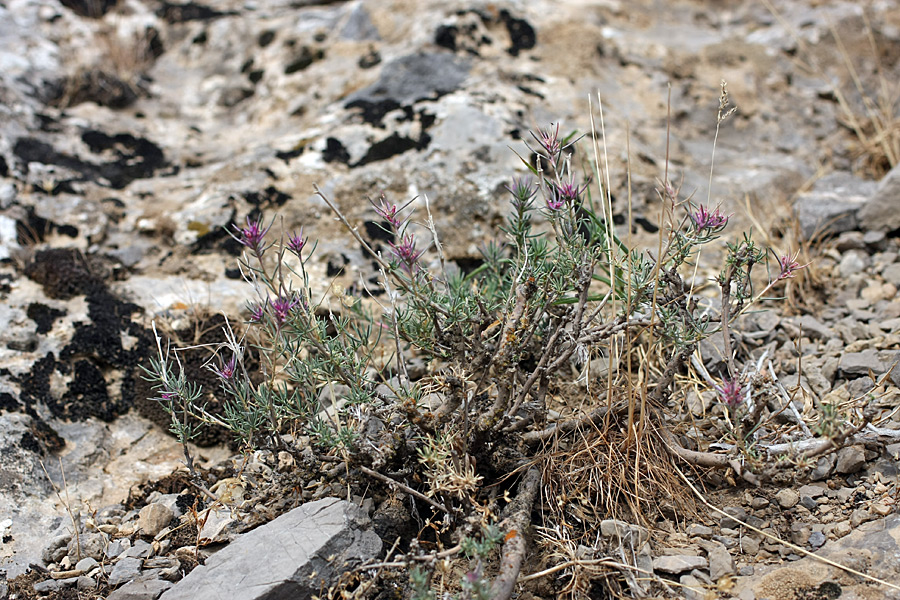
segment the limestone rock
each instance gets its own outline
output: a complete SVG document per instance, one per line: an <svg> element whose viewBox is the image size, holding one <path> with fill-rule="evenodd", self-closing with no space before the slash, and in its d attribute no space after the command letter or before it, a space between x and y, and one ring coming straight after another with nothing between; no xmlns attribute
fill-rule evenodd
<svg viewBox="0 0 900 600"><path fill-rule="evenodd" d="M174 512L168 507L160 503L152 503L145 506L140 510L139 517L139 524L142 532L149 537L154 537L167 526L172 520L174 516Z"/></svg>
<svg viewBox="0 0 900 600"><path fill-rule="evenodd" d="M309 597L327 587L332 578L343 570L348 561L374 557L381 550L381 539L366 528L368 520L350 503L333 498L327 498L303 505L237 538L225 548L210 556L204 565L196 568L173 588L162 595L162 600L213 600L226 597L236 600L250 600L266 598Z"/></svg>
<svg viewBox="0 0 900 600"><path fill-rule="evenodd" d="M800 498L799 494L794 489L786 488L779 491L776 495L776 499L781 507L786 509L795 507L794 506L799 502Z"/></svg>
<svg viewBox="0 0 900 600"><path fill-rule="evenodd" d="M107 600L156 600L159 596L174 585L171 582L159 579L142 580L132 581L113 591L107 598Z"/></svg>
<svg viewBox="0 0 900 600"><path fill-rule="evenodd" d="M678 574L695 569L705 569L709 564L707 559L701 556L683 555L676 555L674 556L662 556L653 559L653 566L654 570L669 574Z"/></svg>
<svg viewBox="0 0 900 600"><path fill-rule="evenodd" d="M859 210L859 221L864 228L888 232L900 228L900 212L897 207L900 203L900 165L893 168L881 181L872 195Z"/></svg>
<svg viewBox="0 0 900 600"><path fill-rule="evenodd" d="M854 473L860 470L865 464L865 448L861 445L855 445L843 448L838 451L836 461L835 469L838 473L847 474Z"/></svg>
<svg viewBox="0 0 900 600"><path fill-rule="evenodd" d="M803 238L809 240L818 234L835 234L856 229L858 225L857 213L866 202L876 187L874 183L860 179L848 173L833 173L818 180L811 191L798 196L794 204L794 211L799 223Z"/></svg>

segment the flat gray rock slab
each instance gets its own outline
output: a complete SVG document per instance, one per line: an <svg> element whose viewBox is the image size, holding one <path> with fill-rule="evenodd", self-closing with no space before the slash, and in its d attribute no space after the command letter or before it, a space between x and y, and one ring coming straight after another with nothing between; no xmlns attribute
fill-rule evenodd
<svg viewBox="0 0 900 600"><path fill-rule="evenodd" d="M334 498L327 498L303 505L252 531L240 536L225 548L209 557L204 565L196 568L185 578L161 596L161 600L218 600L226 597L232 600L292 600L322 593L346 567L348 560L374 558L381 550L381 540L373 531L366 529L369 520L354 504Z"/></svg>

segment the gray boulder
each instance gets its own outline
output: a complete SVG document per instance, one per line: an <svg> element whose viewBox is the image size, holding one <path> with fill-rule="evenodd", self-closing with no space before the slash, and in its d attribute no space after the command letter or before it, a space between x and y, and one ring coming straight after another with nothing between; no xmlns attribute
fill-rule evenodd
<svg viewBox="0 0 900 600"><path fill-rule="evenodd" d="M881 181L874 193L866 202L859 212L859 221L863 229L890 231L900 228L900 165L893 168Z"/></svg>
<svg viewBox="0 0 900 600"><path fill-rule="evenodd" d="M827 234L834 235L856 229L859 225L857 214L875 190L877 184L856 177L848 173L837 172L828 175L818 180L811 191L799 195L794 204L794 211L798 221L803 239L809 240L818 235Z"/></svg>
<svg viewBox="0 0 900 600"><path fill-rule="evenodd" d="M303 505L254 530L239 537L228 546L210 557L203 566L197 567L185 578L161 596L162 600L216 600L222 598L237 600L285 600L311 597L330 585L338 574L344 571L348 562L376 557L381 549L381 539L367 527L370 520L354 504L334 498L327 498Z"/></svg>

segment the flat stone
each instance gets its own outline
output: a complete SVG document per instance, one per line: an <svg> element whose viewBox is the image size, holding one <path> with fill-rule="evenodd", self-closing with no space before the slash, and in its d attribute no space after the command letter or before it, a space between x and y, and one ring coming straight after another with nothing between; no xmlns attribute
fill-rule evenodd
<svg viewBox="0 0 900 600"><path fill-rule="evenodd" d="M889 283L897 287L900 287L900 263L894 263L887 266L882 272L882 277Z"/></svg>
<svg viewBox="0 0 900 600"><path fill-rule="evenodd" d="M141 529L144 534L150 537L154 537L167 526L172 520L174 516L174 512L168 507L160 503L152 503L145 506L140 510L139 517L139 524Z"/></svg>
<svg viewBox="0 0 900 600"><path fill-rule="evenodd" d="M204 565L196 567L188 576L162 595L162 600L216 600L227 597L232 600L243 600L311 597L329 586L334 577L343 571L347 560L373 558L381 551L381 539L367 527L370 520L353 504L334 498L326 498L300 506L268 523L238 537L228 546L209 557Z"/></svg>
<svg viewBox="0 0 900 600"><path fill-rule="evenodd" d="M817 509L818 505L815 499L809 496L802 496L800 500L799 504L805 508L810 511Z"/></svg>
<svg viewBox="0 0 900 600"><path fill-rule="evenodd" d="M699 524L692 524L687 528L687 533L689 536L696 537L708 538L712 536L713 532L712 528Z"/></svg>
<svg viewBox="0 0 900 600"><path fill-rule="evenodd" d="M814 548L818 548L822 546L826 541L825 535L821 532L812 532L809 537L808 541L809 545Z"/></svg>
<svg viewBox="0 0 900 600"><path fill-rule="evenodd" d="M807 496L811 498L817 498L825 494L825 490L823 487L816 485L803 485L796 491L802 496Z"/></svg>
<svg viewBox="0 0 900 600"><path fill-rule="evenodd" d="M788 488L779 491L776 495L776 499L781 507L787 509L796 506L800 499L799 495L795 490Z"/></svg>
<svg viewBox="0 0 900 600"><path fill-rule="evenodd" d="M68 556L74 560L86 557L91 557L99 561L102 557L106 541L101 533L83 533L78 536L72 536L68 545Z"/></svg>
<svg viewBox="0 0 900 600"><path fill-rule="evenodd" d="M847 375L860 376L867 376L870 370L877 375L884 372L884 366L876 350L872 349L868 349L863 351L846 353L842 355L839 365L842 372Z"/></svg>
<svg viewBox="0 0 900 600"><path fill-rule="evenodd" d="M35 583L33 586L34 591L39 594L49 594L61 590L63 587L61 580L48 579L43 581Z"/></svg>
<svg viewBox="0 0 900 600"><path fill-rule="evenodd" d="M148 579L129 582L111 593L106 600L155 600L166 591L173 587L173 583L159 579Z"/></svg>
<svg viewBox="0 0 900 600"><path fill-rule="evenodd" d="M740 548L743 553L751 556L755 556L759 552L760 546L759 542L755 538L744 536L740 541Z"/></svg>
<svg viewBox="0 0 900 600"><path fill-rule="evenodd" d="M616 538L637 548L649 540L649 532L646 528L615 519L607 519L600 522L601 536Z"/></svg>
<svg viewBox="0 0 900 600"><path fill-rule="evenodd" d="M137 558L125 557L118 560L115 564L109 576L108 582L110 587L115 587L131 581L137 578L141 572L142 560Z"/></svg>
<svg viewBox="0 0 900 600"><path fill-rule="evenodd" d="M836 537L843 537L847 535L851 532L851 525L846 521L841 521L835 525L834 530L833 530Z"/></svg>
<svg viewBox="0 0 900 600"><path fill-rule="evenodd" d="M733 558L728 550L724 545L717 543L711 543L707 548L707 554L709 565L710 576L713 581L717 581L721 578L735 573L735 566Z"/></svg>
<svg viewBox="0 0 900 600"><path fill-rule="evenodd" d="M740 526L739 521L746 521L747 516L747 512L744 508L735 506L722 508L724 512L730 516L722 516L720 522L720 527L734 529Z"/></svg>
<svg viewBox="0 0 900 600"><path fill-rule="evenodd" d="M871 505L870 510L875 514L881 516L887 516L893 511L892 507L880 502L878 502Z"/></svg>
<svg viewBox="0 0 900 600"><path fill-rule="evenodd" d="M835 332L833 330L811 315L804 315L795 321L802 328L802 332L814 340L827 340L835 336Z"/></svg>
<svg viewBox="0 0 900 600"><path fill-rule="evenodd" d="M131 547L131 541L127 538L120 538L111 542L107 547L105 551L107 558L112 559L116 558L122 554Z"/></svg>
<svg viewBox="0 0 900 600"><path fill-rule="evenodd" d="M152 545L146 541L138 539L130 547L126 548L122 554L123 557L140 558L148 558L152 552Z"/></svg>
<svg viewBox="0 0 900 600"><path fill-rule="evenodd" d="M881 181L872 195L859 210L858 215L859 221L863 228L885 232L900 228L900 212L897 208L900 195L900 165L893 167Z"/></svg>
<svg viewBox="0 0 900 600"><path fill-rule="evenodd" d="M91 557L85 557L76 563L75 569L86 573L90 571L94 568L99 564L97 560Z"/></svg>
<svg viewBox="0 0 900 600"><path fill-rule="evenodd" d="M97 588L97 582L91 577L84 575L77 577L76 588L80 591L89 591L93 590Z"/></svg>
<svg viewBox="0 0 900 600"><path fill-rule="evenodd" d="M401 57L385 64L376 83L349 96L345 105L349 107L370 104L375 104L391 100L402 105L425 99L432 99L454 91L459 88L468 75L469 66L466 61L451 54L424 52Z"/></svg>
<svg viewBox="0 0 900 600"><path fill-rule="evenodd" d="M856 177L849 173L836 172L819 179L810 192L799 195L794 204L794 212L798 220L802 237L807 240L824 233L837 234L856 229L858 225L857 212L868 201L870 196L875 190L877 184Z"/></svg>
<svg viewBox="0 0 900 600"><path fill-rule="evenodd" d="M762 497L756 496L751 498L750 505L754 510L757 510L765 507L769 505L769 500Z"/></svg>
<svg viewBox="0 0 900 600"><path fill-rule="evenodd" d="M683 555L675 555L673 556L662 556L653 559L653 566L654 570L670 574L678 574L696 569L706 569L709 563L707 559L701 556Z"/></svg>
<svg viewBox="0 0 900 600"><path fill-rule="evenodd" d="M843 474L848 474L857 472L865 465L865 450L863 445L855 445L843 448L837 452L835 468L836 472Z"/></svg>
<svg viewBox="0 0 900 600"><path fill-rule="evenodd" d="M692 574L689 574L680 576L679 581L681 585L680 590L686 600L704 600L707 596L707 590L705 584Z"/></svg>
<svg viewBox="0 0 900 600"><path fill-rule="evenodd" d="M861 525L861 524L871 520L871 516L867 510L861 508L853 510L850 516L850 526L855 529Z"/></svg>

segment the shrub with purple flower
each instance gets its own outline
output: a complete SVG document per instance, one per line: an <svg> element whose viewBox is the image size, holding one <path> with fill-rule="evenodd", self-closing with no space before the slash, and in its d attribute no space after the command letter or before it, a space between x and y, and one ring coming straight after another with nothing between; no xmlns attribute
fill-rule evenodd
<svg viewBox="0 0 900 600"><path fill-rule="evenodd" d="M246 222L248 224L242 228L234 226L238 233L238 241L244 246L254 251L257 255L261 255L265 249L265 237L271 227L271 223L268 227L263 227L261 218L253 222L248 215Z"/></svg>
<svg viewBox="0 0 900 600"><path fill-rule="evenodd" d="M691 216L695 229L699 232L707 230L715 232L724 228L727 224L730 217L721 214L717 206L714 211L710 212L705 206L701 205Z"/></svg>

